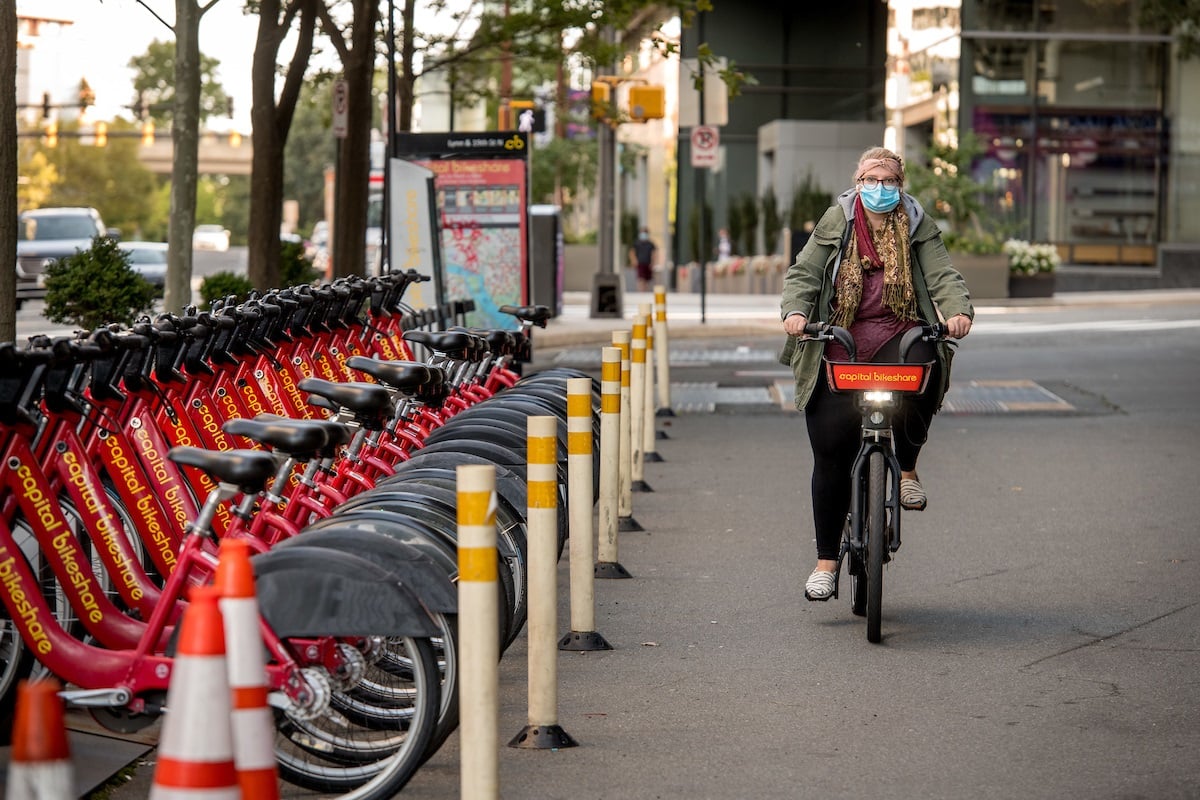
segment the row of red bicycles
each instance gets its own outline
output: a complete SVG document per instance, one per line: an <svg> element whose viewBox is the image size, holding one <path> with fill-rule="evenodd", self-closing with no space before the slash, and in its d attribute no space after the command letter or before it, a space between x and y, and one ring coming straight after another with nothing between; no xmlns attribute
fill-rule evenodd
<svg viewBox="0 0 1200 800"><path fill-rule="evenodd" d="M566 380L584 373L548 369L522 378L519 367L530 359L532 329L548 319L546 307L507 307L517 331L461 328L470 303L417 312L403 304L404 289L423 277L412 271L267 292L250 300L57 338L35 337L26 345L0 344L0 484L0 730L7 732L19 680L52 673L68 686L63 696L115 731L136 732L162 713L172 670L173 635L190 587L211 580L221 539L240 537L252 545L280 778L303 788L355 798L392 798L457 726L456 521L455 469L462 463L492 464L496 470L501 644L511 644L526 618L526 420L530 414L559 417L560 465L566 464ZM560 508L566 506L566 475L560 474ZM560 514L560 553L568 514Z"/></svg>

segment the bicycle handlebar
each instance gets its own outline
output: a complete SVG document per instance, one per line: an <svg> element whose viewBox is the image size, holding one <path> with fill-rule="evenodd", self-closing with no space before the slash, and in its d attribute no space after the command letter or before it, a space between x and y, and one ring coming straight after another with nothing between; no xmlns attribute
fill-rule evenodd
<svg viewBox="0 0 1200 800"><path fill-rule="evenodd" d="M826 341L837 341L846 349L850 361L857 361L857 351L853 336L847 329L824 322L813 322L805 325L804 338ZM910 349L919 341L929 341L936 342L945 341L948 337L948 328L944 323L920 324L905 333L900 344L900 362L906 362Z"/></svg>

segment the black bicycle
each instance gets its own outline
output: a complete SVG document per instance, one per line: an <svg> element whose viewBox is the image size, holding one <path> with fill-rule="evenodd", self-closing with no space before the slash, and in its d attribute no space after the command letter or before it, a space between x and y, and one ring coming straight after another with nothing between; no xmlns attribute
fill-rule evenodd
<svg viewBox="0 0 1200 800"><path fill-rule="evenodd" d="M851 503L838 558L833 596L837 597L842 564L845 560L852 583L851 601L853 614L867 617L867 640L877 644L881 639L883 568L901 544L900 466L894 451L892 422L904 394L925 392L935 362L908 363L907 356L917 341L947 342L947 328L942 324L914 327L903 336L900 346L900 363L857 362L855 341L848 330L822 322L807 324L804 331L806 338L840 342L850 357L848 361L823 360L830 389L837 393L854 392L862 415L862 437L859 451L852 465Z"/></svg>

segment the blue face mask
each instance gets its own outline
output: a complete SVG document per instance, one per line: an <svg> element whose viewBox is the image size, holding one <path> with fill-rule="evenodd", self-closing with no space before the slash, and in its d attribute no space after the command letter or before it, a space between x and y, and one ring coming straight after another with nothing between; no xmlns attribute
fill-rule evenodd
<svg viewBox="0 0 1200 800"><path fill-rule="evenodd" d="M897 206L900 201L900 192L899 187L888 187L880 182L873 190L861 185L858 191L865 207L872 212L881 213L889 212Z"/></svg>

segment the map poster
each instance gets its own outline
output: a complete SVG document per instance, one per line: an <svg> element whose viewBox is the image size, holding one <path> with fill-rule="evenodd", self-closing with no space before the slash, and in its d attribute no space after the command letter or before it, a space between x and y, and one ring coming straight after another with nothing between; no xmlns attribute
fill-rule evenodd
<svg viewBox="0 0 1200 800"><path fill-rule="evenodd" d="M445 272L445 296L448 300L473 299L476 308L467 318L467 326L517 329L518 320L498 310L503 304L526 305L529 294L526 265L528 256L527 167L524 136L504 132L483 134L417 134L399 138L400 150L418 151L405 157L433 172L437 213L441 232L441 254ZM432 148L430 136L439 139Z"/></svg>

